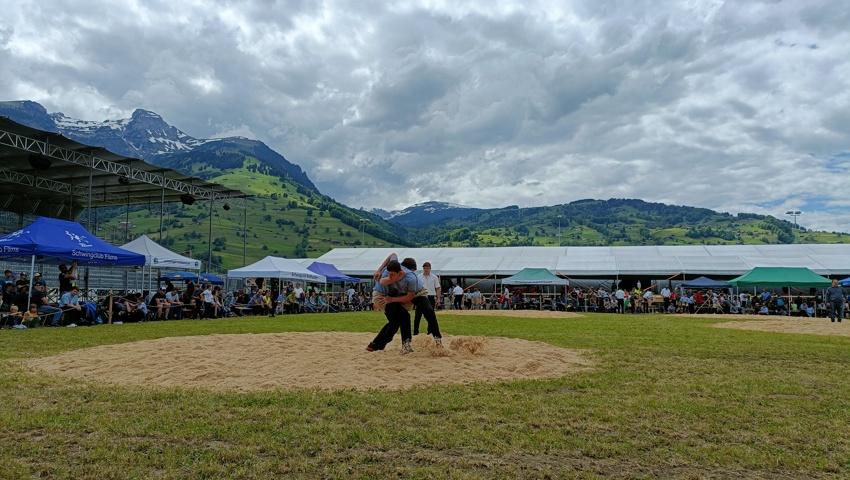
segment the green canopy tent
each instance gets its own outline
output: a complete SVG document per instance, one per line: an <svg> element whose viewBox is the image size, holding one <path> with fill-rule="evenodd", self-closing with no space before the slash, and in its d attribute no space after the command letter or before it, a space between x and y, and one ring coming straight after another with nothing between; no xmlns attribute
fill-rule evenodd
<svg viewBox="0 0 850 480"><path fill-rule="evenodd" d="M780 287L816 287L825 288L831 286L831 280L815 273L809 269L804 267L757 267L745 274L728 281L730 285L742 287L747 286Z"/></svg>
<svg viewBox="0 0 850 480"><path fill-rule="evenodd" d="M791 292L790 287L810 287L825 288L831 286L831 280L815 273L809 269L804 267L756 267L749 272L743 275L728 281L730 285L741 287L745 287L749 286L756 287L760 286L765 287L789 287L788 292L788 304L790 307L791 299Z"/></svg>
<svg viewBox="0 0 850 480"><path fill-rule="evenodd" d="M502 280L503 285L564 286L569 286L569 280L560 277L552 273L547 268L525 268L516 274ZM539 308L543 309L543 300L541 297L539 303Z"/></svg>

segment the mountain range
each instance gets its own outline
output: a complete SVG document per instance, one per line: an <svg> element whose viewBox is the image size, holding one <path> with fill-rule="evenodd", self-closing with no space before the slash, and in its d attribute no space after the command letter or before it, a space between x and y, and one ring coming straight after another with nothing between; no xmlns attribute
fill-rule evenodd
<svg viewBox="0 0 850 480"><path fill-rule="evenodd" d="M812 232L779 218L753 214L732 215L701 208L651 203L633 199L583 200L555 206L522 208L515 205L491 209L481 209L437 201L425 202L397 211L355 209L339 203L319 191L299 165L294 164L262 142L241 137L197 139L182 132L155 113L137 108L130 118L98 122L73 119L61 113L48 113L42 105L31 101L0 102L0 115L34 128L60 133L71 139L182 172L249 193L246 229L240 213L215 211L218 222L211 242L198 232L198 225L212 222L208 206L170 206L166 222L159 222L158 205L106 209L97 216L115 229L129 218L135 230L118 232L126 237L146 233L172 249L201 258L213 257L213 263L231 267L272 254L293 257L317 256L337 246L420 246L637 245L791 243L844 243L848 237L843 233Z"/></svg>
<svg viewBox="0 0 850 480"><path fill-rule="evenodd" d="M239 167L246 156L255 158L268 167L268 173L283 178L288 178L316 192L316 187L300 167L290 162L262 142L241 137L214 139L197 139L188 135L166 122L156 113L140 109L135 110L129 119L94 121L72 119L61 113L48 113L42 105L31 101L0 102L0 114L27 126L61 134L70 139L89 145L101 147L120 155L144 160L149 163L186 172L189 164L200 161L210 163L207 159L211 156L215 157L214 168L209 171L191 174L207 179L224 169Z"/></svg>

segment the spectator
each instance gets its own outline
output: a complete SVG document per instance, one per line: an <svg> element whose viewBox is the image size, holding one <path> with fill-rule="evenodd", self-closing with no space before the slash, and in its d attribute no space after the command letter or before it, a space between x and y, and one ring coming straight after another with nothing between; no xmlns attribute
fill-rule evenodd
<svg viewBox="0 0 850 480"><path fill-rule="evenodd" d="M3 284L2 299L2 305L0 305L0 311L9 311L11 306L13 305L13 300L16 292L16 288L14 282L8 282Z"/></svg>
<svg viewBox="0 0 850 480"><path fill-rule="evenodd" d="M7 269L4 273L4 277L0 278L0 282L1 283L5 291L5 285L12 284L14 287L16 279L14 276L12 271Z"/></svg>
<svg viewBox="0 0 850 480"><path fill-rule="evenodd" d="M30 304L29 308L23 315L22 320L22 324L28 327L32 327L42 324L40 316L38 312L38 306L34 303Z"/></svg>
<svg viewBox="0 0 850 480"><path fill-rule="evenodd" d="M63 310L66 319L66 323L69 327L77 325L83 318L84 313L78 299L78 287L72 286L70 290L61 295L59 303L59 308Z"/></svg>
<svg viewBox="0 0 850 480"><path fill-rule="evenodd" d="M293 292L296 300L299 304L300 308L299 309L299 313L304 310L303 307L306 302L306 294L302 288L300 283L296 282L295 287Z"/></svg>
<svg viewBox="0 0 850 480"><path fill-rule="evenodd" d="M452 292L453 294L453 305L456 310L462 310L462 306L464 294L463 288L462 288L459 283L455 285Z"/></svg>
<svg viewBox="0 0 850 480"><path fill-rule="evenodd" d="M75 284L73 283L78 280L77 265L77 261L74 260L70 269L64 264L59 265L59 288L60 296L70 291Z"/></svg>
<svg viewBox="0 0 850 480"><path fill-rule="evenodd" d="M218 318L218 313L215 304L215 300L213 296L211 284L206 284L201 294L202 299L203 303L204 312L203 316L206 318Z"/></svg>
<svg viewBox="0 0 850 480"><path fill-rule="evenodd" d="M166 297L166 286L160 286L157 292L152 295L148 304L149 311L156 311L156 320L165 320L169 306Z"/></svg>
<svg viewBox="0 0 850 480"><path fill-rule="evenodd" d="M837 279L833 279L832 284L826 291L826 299L829 304L829 317L832 322L841 322L844 315L844 292Z"/></svg>
<svg viewBox="0 0 850 480"><path fill-rule="evenodd" d="M43 281L36 281L33 287L32 300L38 307L39 314L52 315L49 319L50 320L45 322L47 326L57 327L61 325L62 310L50 304L45 291L46 286Z"/></svg>
<svg viewBox="0 0 850 480"><path fill-rule="evenodd" d="M172 290L166 293L166 300L169 310L167 315L169 319L183 319L183 310L184 306L179 289L173 286Z"/></svg>

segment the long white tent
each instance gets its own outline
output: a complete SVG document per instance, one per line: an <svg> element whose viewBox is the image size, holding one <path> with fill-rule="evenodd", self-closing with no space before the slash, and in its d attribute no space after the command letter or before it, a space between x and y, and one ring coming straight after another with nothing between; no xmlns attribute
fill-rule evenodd
<svg viewBox="0 0 850 480"><path fill-rule="evenodd" d="M548 269L552 273L574 278L612 278L645 277L664 278L678 274L691 278L702 276L716 277L741 275L761 266L806 267L823 276L850 276L850 244L796 244L792 245L717 245L695 246L549 247L433 248L337 248L319 257L318 261L335 265L341 272L354 276L370 276L390 252L396 252L400 258L413 257L420 265L426 261L431 263L433 271L439 275L459 277L486 277L492 275L500 277L513 275L528 267Z"/></svg>

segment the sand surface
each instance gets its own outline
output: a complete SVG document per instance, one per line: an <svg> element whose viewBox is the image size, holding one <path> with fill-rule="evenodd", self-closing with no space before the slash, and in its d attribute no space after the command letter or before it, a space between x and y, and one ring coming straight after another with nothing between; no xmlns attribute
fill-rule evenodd
<svg viewBox="0 0 850 480"><path fill-rule="evenodd" d="M419 335L413 339L414 354L400 355L400 342L398 334L384 351L366 352L365 347L373 337L373 333L312 332L306 333L250 334L176 337L89 348L29 361L34 368L62 376L117 385L202 388L231 391L285 390L294 389L355 390L378 389L396 390L435 384L467 384L475 382L496 382L560 377L593 367L588 353L555 347L545 343L494 337L444 336L442 348L437 348L431 336Z"/></svg>

